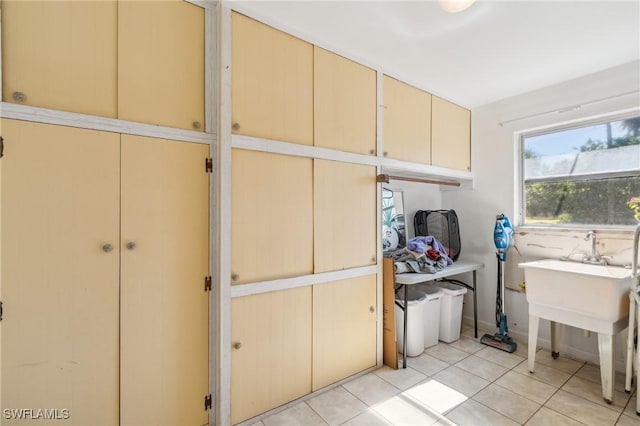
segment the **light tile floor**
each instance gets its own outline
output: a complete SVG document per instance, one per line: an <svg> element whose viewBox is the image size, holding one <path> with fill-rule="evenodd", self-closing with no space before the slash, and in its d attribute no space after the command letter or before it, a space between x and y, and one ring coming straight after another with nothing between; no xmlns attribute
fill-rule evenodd
<svg viewBox="0 0 640 426"><path fill-rule="evenodd" d="M610 405L602 400L599 367L565 357L561 354L559 359L553 361L548 350L537 351L535 375L529 374L527 367L527 346L518 342L517 352L511 354L480 344L469 326L465 326L461 339L450 344L441 343L428 349L420 356L408 359L408 368L394 370L386 366L263 419L254 426L306 425L435 425L439 426L464 425L482 426L507 425L548 426L564 425L623 426L640 426L640 416L636 416L636 397L624 393L624 374L617 374L614 403Z"/></svg>

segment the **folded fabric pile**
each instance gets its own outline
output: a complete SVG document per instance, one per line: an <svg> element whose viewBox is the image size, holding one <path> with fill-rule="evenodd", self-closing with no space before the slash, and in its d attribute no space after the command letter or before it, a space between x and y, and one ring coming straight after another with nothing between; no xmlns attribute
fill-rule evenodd
<svg viewBox="0 0 640 426"><path fill-rule="evenodd" d="M395 273L413 272L418 273L435 273L443 269L447 266L454 263L449 257L443 245L434 236L421 236L410 239L407 243L406 248L400 249L393 252L389 255L395 262Z"/></svg>

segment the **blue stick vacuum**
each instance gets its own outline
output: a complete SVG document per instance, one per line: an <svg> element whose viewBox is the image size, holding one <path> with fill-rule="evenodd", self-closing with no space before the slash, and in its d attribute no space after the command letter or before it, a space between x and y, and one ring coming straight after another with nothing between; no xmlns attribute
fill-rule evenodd
<svg viewBox="0 0 640 426"><path fill-rule="evenodd" d="M507 252L512 243L513 232L513 228L508 217L503 214L496 216L496 223L494 229L494 241L498 266L497 292L496 295L496 324L499 332L493 335L487 334L483 335L480 341L483 344L512 353L517 349L517 344L508 334L507 318L504 309L504 264L507 259Z"/></svg>

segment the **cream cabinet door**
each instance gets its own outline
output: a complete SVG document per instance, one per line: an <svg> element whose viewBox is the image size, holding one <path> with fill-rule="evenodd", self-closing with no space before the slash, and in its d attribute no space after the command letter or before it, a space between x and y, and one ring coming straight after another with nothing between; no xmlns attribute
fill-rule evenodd
<svg viewBox="0 0 640 426"><path fill-rule="evenodd" d="M313 215L314 225L314 273L325 272L375 264L377 248L376 207L376 167L316 159L314 163L314 211Z"/></svg>
<svg viewBox="0 0 640 426"><path fill-rule="evenodd" d="M375 154L376 142L376 71L326 50L314 46L314 145L346 151L364 154Z"/></svg>
<svg viewBox="0 0 640 426"><path fill-rule="evenodd" d="M236 298L232 299L231 400L231 423L235 424L311 392L311 339L312 325L311 286Z"/></svg>
<svg viewBox="0 0 640 426"><path fill-rule="evenodd" d="M348 279L313 286L313 387L314 391L376 365L376 344L377 340L376 315L376 275L366 276Z"/></svg>
<svg viewBox="0 0 640 426"><path fill-rule="evenodd" d="M208 415L204 408L204 397L208 393L208 293L204 291L204 279L208 274L209 175L205 172L204 163L209 151L209 145L189 143L127 135L122 135L122 209L120 249L121 253L121 346L120 367L121 425L201 425L207 422Z"/></svg>
<svg viewBox="0 0 640 426"><path fill-rule="evenodd" d="M432 105L432 165L442 167L467 171L471 170L471 144L470 139L471 115L470 111L437 96L433 96Z"/></svg>
<svg viewBox="0 0 640 426"><path fill-rule="evenodd" d="M313 163L311 159L244 150L234 149L232 153L231 228L231 258L232 284L242 284L257 281L305 275L313 273L313 170Z"/></svg>
<svg viewBox="0 0 640 426"><path fill-rule="evenodd" d="M313 145L313 46L308 43L237 13L232 13L232 112L233 132L238 134L309 145Z"/></svg>
<svg viewBox="0 0 640 426"><path fill-rule="evenodd" d="M119 343L119 178L120 138L118 134L19 121L2 120L2 135L5 143L4 156L0 161L1 199L1 249L0 279L4 312L1 324L1 409L57 409L60 417L67 408L68 420L55 422L67 425L118 425L119 405L118 385ZM23 424L24 420L15 422L3 417L2 425Z"/></svg>
<svg viewBox="0 0 640 426"><path fill-rule="evenodd" d="M2 65L3 101L66 111L110 117L116 117L117 15L117 3L113 1L5 1L1 2L2 12Z"/></svg>
<svg viewBox="0 0 640 426"><path fill-rule="evenodd" d="M128 120L193 130L204 130L205 17L204 9L185 1L141 1L119 0L118 5L118 118Z"/></svg>
<svg viewBox="0 0 640 426"><path fill-rule="evenodd" d="M425 164L430 164L431 146L431 107L432 95L385 75L383 81L383 155L389 158Z"/></svg>

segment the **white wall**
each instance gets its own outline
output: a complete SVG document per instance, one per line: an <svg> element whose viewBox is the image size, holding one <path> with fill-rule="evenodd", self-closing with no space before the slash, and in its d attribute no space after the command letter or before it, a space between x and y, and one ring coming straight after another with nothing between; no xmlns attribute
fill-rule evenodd
<svg viewBox="0 0 640 426"><path fill-rule="evenodd" d="M636 61L590 75L479 107L472 112L472 170L474 174L474 188L442 192L442 208L453 208L459 214L464 258L484 263L486 268L478 272L478 316L482 326L493 333L496 329L494 320L496 276L497 272L493 234L496 214L505 213L516 222L517 140L515 133L628 109L640 107L640 97L638 93L612 98L617 95L640 89L640 62ZM516 240L517 250L510 249L506 277L508 287L515 288L524 278L517 266L518 262L532 258L565 256L574 251L588 250L588 244L582 240L586 229L557 232L539 232L529 229L519 229ZM519 342L526 345L528 324L528 307L525 294L515 291L507 291L505 302L511 335ZM581 330L565 327L561 350L597 363L597 337L584 338ZM613 254L616 262L622 264L630 262L630 256L632 231L618 233L607 233L600 236L599 252L606 254ZM538 345L549 347L549 331L547 321L541 321ZM538 114L587 103L591 104L562 113ZM623 345L618 344L618 366L622 366ZM465 318L471 317L471 303L465 303ZM534 115L538 116L514 121L501 126L500 122ZM617 337L620 344L625 332Z"/></svg>

